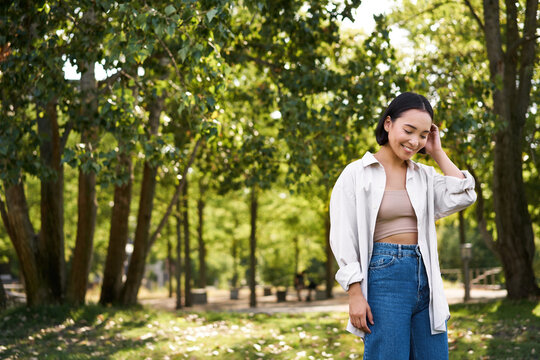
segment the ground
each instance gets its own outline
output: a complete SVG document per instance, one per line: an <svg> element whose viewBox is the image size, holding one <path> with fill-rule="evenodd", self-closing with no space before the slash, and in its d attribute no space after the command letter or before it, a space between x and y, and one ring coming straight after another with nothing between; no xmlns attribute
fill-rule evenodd
<svg viewBox="0 0 540 360"><path fill-rule="evenodd" d="M128 308L105 307L91 304L75 308L64 306L46 306L38 308L12 308L0 314L0 359L233 359L336 359L360 359L363 353L362 341L344 330L347 320L347 296L337 288L334 299L301 303L295 300L295 294L290 295L286 303L276 303L275 295L258 297L259 307L253 310L247 306L248 290L242 289L239 300L228 300L228 291L208 289L210 304L174 311L175 299L168 299L166 291L144 291L140 294L144 306ZM540 343L540 304L536 301L514 302L500 299L504 291L474 289L472 293L473 303L460 303L464 292L458 288L447 287L452 317L449 322L449 337L450 359L480 359L484 360L503 359L539 359Z"/></svg>

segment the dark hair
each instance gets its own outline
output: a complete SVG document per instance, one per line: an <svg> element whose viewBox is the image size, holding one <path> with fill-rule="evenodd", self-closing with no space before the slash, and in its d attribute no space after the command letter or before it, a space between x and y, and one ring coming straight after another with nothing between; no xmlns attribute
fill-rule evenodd
<svg viewBox="0 0 540 360"><path fill-rule="evenodd" d="M395 98L388 106L379 120L375 133L377 142L380 145L385 145L388 141L388 134L384 127L385 118L390 117L391 121L393 122L402 115L401 114L408 110L415 109L427 112L433 121L433 110L428 100L424 96L411 92L404 92ZM421 149L419 153L425 153L425 149Z"/></svg>

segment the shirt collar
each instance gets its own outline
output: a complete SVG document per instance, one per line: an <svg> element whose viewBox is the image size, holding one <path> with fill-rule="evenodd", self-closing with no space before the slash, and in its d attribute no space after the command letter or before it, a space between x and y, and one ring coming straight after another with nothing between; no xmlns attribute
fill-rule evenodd
<svg viewBox="0 0 540 360"><path fill-rule="evenodd" d="M375 163L381 165L371 152L367 151L363 157L362 158L362 163L364 167L367 167ZM407 165L410 170L417 170L419 167L417 163L411 160L407 160Z"/></svg>

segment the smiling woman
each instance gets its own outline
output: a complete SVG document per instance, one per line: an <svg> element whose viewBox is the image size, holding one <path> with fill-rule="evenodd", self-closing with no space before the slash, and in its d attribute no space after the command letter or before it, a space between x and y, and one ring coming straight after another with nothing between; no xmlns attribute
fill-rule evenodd
<svg viewBox="0 0 540 360"><path fill-rule="evenodd" d="M433 110L427 99L419 94L405 92L392 101L380 118L375 134L381 148L374 154L367 152L362 159L347 165L333 188L330 204L330 244L340 268L336 274L336 279L349 294L349 323L346 330L364 338L364 359L448 359L448 347L446 322L449 317L448 305L444 295L437 253L437 238L435 228L435 220L465 208L475 201L474 181L471 175L458 169L442 149L437 126L433 124ZM410 158L418 152L425 152L435 160L445 176L438 174L433 167L413 162Z"/></svg>
<svg viewBox="0 0 540 360"><path fill-rule="evenodd" d="M432 129L433 113L432 107L426 98L420 95L412 93L405 93L393 100L383 114L376 129L376 137L379 145L384 145L389 141L390 131L393 127L394 122L399 118L399 122L397 126L406 127L403 131L409 135L415 130L421 129L420 133L425 137L416 140L420 143L425 144L427 137ZM424 153L423 145L417 152ZM394 136L399 131L392 131ZM413 139L415 136L411 136Z"/></svg>
<svg viewBox="0 0 540 360"><path fill-rule="evenodd" d="M394 120L388 117L384 122L384 128L388 135L388 143L396 155L404 151L406 155L402 156L398 155L404 161L408 159L417 152L420 152L424 147L433 125L430 116L425 112L418 110L412 109L403 113L398 119Z"/></svg>

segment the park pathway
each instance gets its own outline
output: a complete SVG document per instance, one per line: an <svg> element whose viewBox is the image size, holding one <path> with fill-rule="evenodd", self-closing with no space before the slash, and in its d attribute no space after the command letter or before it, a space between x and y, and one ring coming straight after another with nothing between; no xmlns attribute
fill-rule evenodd
<svg viewBox="0 0 540 360"><path fill-rule="evenodd" d="M220 311L237 312L260 313L292 313L315 312L348 312L348 298L346 293L340 288L334 288L334 298L330 299L307 302L303 301L299 302L296 297L296 293L290 292L288 293L286 302L277 303L275 295L263 296L261 288L257 298L258 304L257 308L249 308L249 290L246 288L240 289L239 300L229 300L229 291L216 289L208 288L208 303L203 305L195 305L187 309L191 311ZM480 302L506 297L506 290L502 289L472 288L471 291L471 298L470 302ZM162 297L151 297L151 295L139 300L142 304L148 306L165 310L175 311L176 298ZM463 303L464 291L462 287L450 287L445 289L445 293L450 304ZM302 295L305 299L307 292Z"/></svg>

